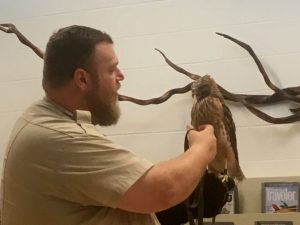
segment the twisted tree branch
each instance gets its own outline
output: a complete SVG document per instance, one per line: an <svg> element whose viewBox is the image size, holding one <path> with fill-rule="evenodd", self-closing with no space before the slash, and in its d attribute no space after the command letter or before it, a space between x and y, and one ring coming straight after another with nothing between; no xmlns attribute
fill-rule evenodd
<svg viewBox="0 0 300 225"><path fill-rule="evenodd" d="M293 122L300 121L300 114L298 109L290 109L294 114L289 116L276 118L271 116L256 108L253 104L268 104L277 102L285 100L295 100L294 96L299 97L296 95L300 94L300 87L289 88L281 90L276 87L276 92L272 95L251 95L235 94L228 91L221 86L217 85L225 99L243 104L248 110L258 117L270 123L280 124L285 123L289 123ZM193 75L192 79L197 78L197 80L200 76L192 74L186 71L180 67L171 62L161 51L159 51L163 56L168 65L177 71L186 75ZM270 84L268 76L265 71L263 75L266 81L270 86L275 87L275 85ZM256 56L257 62L258 60L257 65L261 65L260 67L263 68L262 65ZM252 51L251 56L253 57L257 55ZM231 36L225 35L229 38ZM238 43L243 43L241 42L235 42Z"/></svg>
<svg viewBox="0 0 300 225"><path fill-rule="evenodd" d="M255 62L265 81L265 82L269 88L276 92L278 95L282 95L283 98L293 101L300 102L300 98L297 96L295 96L291 95L283 90L282 90L272 83L267 74L262 64L253 50L249 45L234 38L228 35L216 32L218 33L215 33L234 42L243 48L248 51L248 52L251 56Z"/></svg>
<svg viewBox="0 0 300 225"><path fill-rule="evenodd" d="M44 52L41 50L31 42L18 30L14 24L8 23L4 23L6 24L0 24L0 30L7 33L11 33L15 34L22 44L26 45L27 46L33 50L39 57L43 59L44 55Z"/></svg>
<svg viewBox="0 0 300 225"><path fill-rule="evenodd" d="M299 103L300 101L300 86L292 87L281 89L279 88L271 82L263 66L251 47L247 44L236 39L228 35L220 33L217 34L234 42L243 48L248 51L248 52L254 60L266 83L270 89L275 92L271 95L252 95L231 93L219 85L219 88L225 99L231 101L238 102L242 104L251 112L258 117L268 122L278 124L300 121L300 108L289 109L294 114L289 116L276 118L269 115L256 108L253 104L270 104L287 100ZM119 95L119 101L129 101L140 105L159 104L169 99L172 95L176 94L185 93L191 90L191 83L190 83L184 87L172 89L168 91L160 97L144 100L138 99L123 95ZM33 50L40 58L44 59L44 52L27 39L15 26L14 24L8 23L0 24L0 30L6 33L12 33L16 35L20 42ZM193 80L197 80L200 76L189 72L178 66L168 59L163 52L158 49L156 49L164 58L167 64L177 71L186 75Z"/></svg>
<svg viewBox="0 0 300 225"><path fill-rule="evenodd" d="M167 100L173 95L176 94L180 94L185 93L191 90L191 88L192 82L187 85L181 88L178 88L172 89L167 92L160 97L154 98L153 98L146 100L137 99L132 97L121 95L119 95L119 100L122 101L128 101L132 102L136 104L143 105L155 104L159 104L166 101Z"/></svg>
<svg viewBox="0 0 300 225"><path fill-rule="evenodd" d="M174 69L177 71L186 75L190 78L194 80L196 80L201 76L194 74L193 74L189 72L178 66L169 60L162 51L156 48L154 49L157 50L164 58L168 65L169 65Z"/></svg>

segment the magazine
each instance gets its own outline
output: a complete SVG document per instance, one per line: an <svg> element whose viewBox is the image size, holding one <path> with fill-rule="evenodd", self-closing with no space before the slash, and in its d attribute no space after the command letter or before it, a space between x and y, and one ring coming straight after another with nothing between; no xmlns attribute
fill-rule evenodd
<svg viewBox="0 0 300 225"><path fill-rule="evenodd" d="M267 213L273 213L294 212L299 211L299 183L297 182L265 182L263 183L262 184L262 212Z"/></svg>

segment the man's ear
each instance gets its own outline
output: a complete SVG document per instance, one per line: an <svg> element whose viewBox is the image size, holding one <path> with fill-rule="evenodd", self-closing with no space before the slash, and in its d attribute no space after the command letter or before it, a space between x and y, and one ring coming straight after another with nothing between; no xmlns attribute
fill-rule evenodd
<svg viewBox="0 0 300 225"><path fill-rule="evenodd" d="M73 79L77 87L82 91L86 91L91 89L91 86L92 84L90 75L86 70L79 68L75 70L73 75Z"/></svg>

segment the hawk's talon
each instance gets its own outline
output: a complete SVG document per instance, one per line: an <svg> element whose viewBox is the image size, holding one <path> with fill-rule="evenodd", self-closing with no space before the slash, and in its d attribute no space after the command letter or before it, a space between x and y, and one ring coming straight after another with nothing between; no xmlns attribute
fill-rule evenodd
<svg viewBox="0 0 300 225"><path fill-rule="evenodd" d="M218 177L221 181L223 183L227 183L229 178L228 174L227 173L225 174L219 174Z"/></svg>

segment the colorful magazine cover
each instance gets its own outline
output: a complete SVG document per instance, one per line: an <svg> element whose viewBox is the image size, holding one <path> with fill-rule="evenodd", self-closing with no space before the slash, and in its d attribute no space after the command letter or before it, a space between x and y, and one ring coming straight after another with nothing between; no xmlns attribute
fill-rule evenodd
<svg viewBox="0 0 300 225"><path fill-rule="evenodd" d="M297 182L266 182L262 184L262 212L269 213L275 213L294 212L299 211L299 183Z"/></svg>

